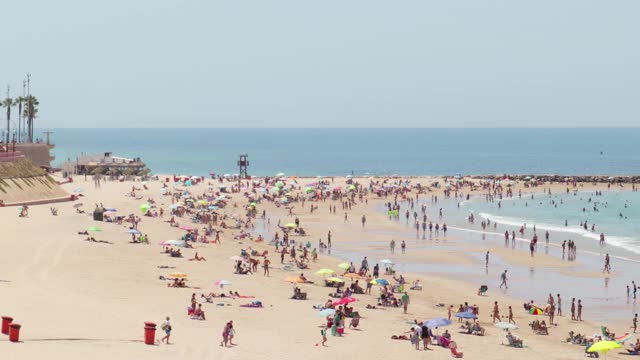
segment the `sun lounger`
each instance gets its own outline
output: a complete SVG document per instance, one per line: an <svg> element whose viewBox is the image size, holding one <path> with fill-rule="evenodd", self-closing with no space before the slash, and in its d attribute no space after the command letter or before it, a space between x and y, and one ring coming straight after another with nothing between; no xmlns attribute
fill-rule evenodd
<svg viewBox="0 0 640 360"><path fill-rule="evenodd" d="M519 348L522 348L523 346L523 341L520 339L516 340L512 335L507 335L506 337L509 343L508 346Z"/></svg>
<svg viewBox="0 0 640 360"><path fill-rule="evenodd" d="M484 296L488 290L488 286L486 285L481 285L478 291L478 295L480 296Z"/></svg>

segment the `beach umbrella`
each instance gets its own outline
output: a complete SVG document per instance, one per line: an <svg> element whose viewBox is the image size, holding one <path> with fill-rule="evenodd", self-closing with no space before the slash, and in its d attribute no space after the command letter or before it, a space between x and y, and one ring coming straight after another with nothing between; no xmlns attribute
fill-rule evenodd
<svg viewBox="0 0 640 360"><path fill-rule="evenodd" d="M394 264L393 261L392 261L388 259L384 259L380 260L380 262L381 264L392 265Z"/></svg>
<svg viewBox="0 0 640 360"><path fill-rule="evenodd" d="M615 338L615 340L616 342L621 344L629 340L633 337L633 335L628 333L626 333L623 335Z"/></svg>
<svg viewBox="0 0 640 360"><path fill-rule="evenodd" d="M356 300L355 298L351 297L345 297L333 303L334 307L336 305L343 305L355 302Z"/></svg>
<svg viewBox="0 0 640 360"><path fill-rule="evenodd" d="M353 280L358 279L362 279L362 278L359 274L355 273L348 273L342 276L349 278Z"/></svg>
<svg viewBox="0 0 640 360"><path fill-rule="evenodd" d="M430 328L437 328L446 326L451 325L451 321L447 319L440 317L432 319L431 319L424 322L423 325Z"/></svg>
<svg viewBox="0 0 640 360"><path fill-rule="evenodd" d="M281 172L279 173L278 173L274 176L278 177L282 177L286 175L285 174Z"/></svg>
<svg viewBox="0 0 640 360"><path fill-rule="evenodd" d="M214 284L218 286L231 285L232 283L231 281L227 280L219 280L214 283Z"/></svg>
<svg viewBox="0 0 640 360"><path fill-rule="evenodd" d="M337 265L338 268L346 270L350 268L350 264L345 262L346 263L341 263Z"/></svg>
<svg viewBox="0 0 640 360"><path fill-rule="evenodd" d="M284 225L284 227L289 228L295 228L298 226L294 223L288 223Z"/></svg>
<svg viewBox="0 0 640 360"><path fill-rule="evenodd" d="M168 277L170 278L174 278L185 279L188 277L187 274L183 273L170 273Z"/></svg>
<svg viewBox="0 0 640 360"><path fill-rule="evenodd" d="M494 326L503 330L514 330L519 328L517 325L506 322L499 322L495 324L494 325Z"/></svg>
<svg viewBox="0 0 640 360"><path fill-rule="evenodd" d="M135 234L137 235L142 233L139 230L135 229L129 229L127 232L127 233L131 234Z"/></svg>
<svg viewBox="0 0 640 360"><path fill-rule="evenodd" d="M344 280L337 277L331 277L326 279L328 281L339 283L343 283L345 282Z"/></svg>
<svg viewBox="0 0 640 360"><path fill-rule="evenodd" d="M208 201L204 200L200 200L199 199L198 204L204 205L208 205Z"/></svg>
<svg viewBox="0 0 640 360"><path fill-rule="evenodd" d="M72 191L75 193L80 193L84 191L82 188L77 188Z"/></svg>
<svg viewBox="0 0 640 360"><path fill-rule="evenodd" d="M235 256L231 256L229 259L233 261L243 261L244 259L243 257L236 255Z"/></svg>
<svg viewBox="0 0 640 360"><path fill-rule="evenodd" d="M305 190L306 193L309 193L314 192L314 189L310 187L307 187Z"/></svg>
<svg viewBox="0 0 640 360"><path fill-rule="evenodd" d="M194 228L190 226L182 226L178 228L186 231L192 231Z"/></svg>
<svg viewBox="0 0 640 360"><path fill-rule="evenodd" d="M106 211L105 210L104 215L112 216L110 215L114 215L117 213L113 211Z"/></svg>
<svg viewBox="0 0 640 360"><path fill-rule="evenodd" d="M600 341L595 343L588 348L587 352L598 352L605 353L605 354L609 351L613 349L619 348L623 347L620 344L614 341Z"/></svg>
<svg viewBox="0 0 640 360"><path fill-rule="evenodd" d="M369 283L376 285L374 284L383 285L389 285L389 281L385 279L379 278L369 281L371 282Z"/></svg>
<svg viewBox="0 0 640 360"><path fill-rule="evenodd" d="M83 206L83 203L77 203L72 206L75 208L79 208Z"/></svg>
<svg viewBox="0 0 640 360"><path fill-rule="evenodd" d="M257 203L255 202L251 202L250 205L251 206L255 207L256 205L257 207Z"/></svg>
<svg viewBox="0 0 640 360"><path fill-rule="evenodd" d="M281 181L279 181L275 183L275 185L277 188L281 188L284 187L284 183Z"/></svg>
<svg viewBox="0 0 640 360"><path fill-rule="evenodd" d="M325 268L324 268L317 271L316 274L321 275L329 275L335 273L335 271L331 269Z"/></svg>
<svg viewBox="0 0 640 360"><path fill-rule="evenodd" d="M291 283L304 283L305 281L299 277L289 277L284 280Z"/></svg>
<svg viewBox="0 0 640 360"><path fill-rule="evenodd" d="M182 206L178 204L172 204L174 205L170 205L169 208L172 209L177 209Z"/></svg>
<svg viewBox="0 0 640 360"><path fill-rule="evenodd" d="M335 314L335 309L324 309L315 314L319 317L323 317L336 315Z"/></svg>
<svg viewBox="0 0 640 360"><path fill-rule="evenodd" d="M150 210L151 206L151 205L146 203L141 205L140 206L140 210L144 213L148 212Z"/></svg>
<svg viewBox="0 0 640 360"><path fill-rule="evenodd" d="M461 312L454 314L455 317L467 319L477 319L477 316L471 312L467 312L469 311L465 312Z"/></svg>
<svg viewBox="0 0 640 360"><path fill-rule="evenodd" d="M87 228L88 231L97 232L101 232L102 230L101 228L94 226Z"/></svg>
<svg viewBox="0 0 640 360"><path fill-rule="evenodd" d="M186 243L184 240L169 240L161 243L161 245L167 245L180 247L184 247Z"/></svg>
<svg viewBox="0 0 640 360"><path fill-rule="evenodd" d="M535 315L541 315L543 314L543 310L538 307L532 307L529 312L530 314Z"/></svg>
<svg viewBox="0 0 640 360"><path fill-rule="evenodd" d="M208 206L208 209L211 210L217 210L218 208L218 206Z"/></svg>
<svg viewBox="0 0 640 360"><path fill-rule="evenodd" d="M356 187L353 185L351 185L347 187L347 190L352 191L356 190Z"/></svg>

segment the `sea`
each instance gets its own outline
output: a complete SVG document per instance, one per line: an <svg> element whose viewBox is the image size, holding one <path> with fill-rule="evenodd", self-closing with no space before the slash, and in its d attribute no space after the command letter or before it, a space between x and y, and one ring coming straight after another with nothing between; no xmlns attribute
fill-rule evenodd
<svg viewBox="0 0 640 360"><path fill-rule="evenodd" d="M617 175L640 174L640 152L636 146L640 141L640 128L545 129L541 128L433 128L334 128L198 129L62 129L53 129L52 141L56 146L53 152L56 158L54 164L74 160L80 154L111 152L117 156L141 158L154 173L165 174L206 175L212 172L233 174L238 172L237 162L239 154L248 154L250 175L263 176L283 172L289 175L393 175L516 174L598 174Z"/></svg>

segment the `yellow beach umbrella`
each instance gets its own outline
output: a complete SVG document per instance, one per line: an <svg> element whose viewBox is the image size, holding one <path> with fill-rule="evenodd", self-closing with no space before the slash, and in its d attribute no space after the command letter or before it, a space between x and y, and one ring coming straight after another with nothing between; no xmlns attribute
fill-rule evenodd
<svg viewBox="0 0 640 360"><path fill-rule="evenodd" d="M187 274L183 273L172 273L168 275L170 276L168 277L173 278L178 278L183 279L187 278Z"/></svg>
<svg viewBox="0 0 640 360"><path fill-rule="evenodd" d="M596 343L589 347L588 352L599 352L606 353L610 350L618 348L622 347L621 346L620 344L614 341L600 341Z"/></svg>
<svg viewBox="0 0 640 360"><path fill-rule="evenodd" d="M337 265L340 269L342 269L346 270L350 268L350 264L348 263L341 263Z"/></svg>
<svg viewBox="0 0 640 360"><path fill-rule="evenodd" d="M305 281L299 277L289 277L284 280L291 283L304 283Z"/></svg>
<svg viewBox="0 0 640 360"><path fill-rule="evenodd" d="M288 223L284 225L286 226L284 227L289 228L295 228L298 226L294 223Z"/></svg>
<svg viewBox="0 0 640 360"><path fill-rule="evenodd" d="M335 271L331 269L325 268L324 268L317 271L316 274L321 275L329 275L335 273Z"/></svg>
<svg viewBox="0 0 640 360"><path fill-rule="evenodd" d="M325 280L339 283L343 283L346 282L342 279L335 277L330 277Z"/></svg>

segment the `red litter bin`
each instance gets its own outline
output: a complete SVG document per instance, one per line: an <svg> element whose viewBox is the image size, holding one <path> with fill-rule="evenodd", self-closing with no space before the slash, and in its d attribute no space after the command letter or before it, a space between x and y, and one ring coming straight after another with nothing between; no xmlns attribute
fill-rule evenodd
<svg viewBox="0 0 640 360"><path fill-rule="evenodd" d="M13 318L6 316L2 316L2 323L1 330L2 334L8 335L9 333L9 324L11 324L13 320Z"/></svg>
<svg viewBox="0 0 640 360"><path fill-rule="evenodd" d="M145 329L144 327L145 333L145 344L149 345L153 345L155 344L155 340L156 324L152 322L145 322Z"/></svg>
<svg viewBox="0 0 640 360"><path fill-rule="evenodd" d="M14 342L19 342L19 336L21 325L15 323L11 323L10 325L9 323L9 341Z"/></svg>

